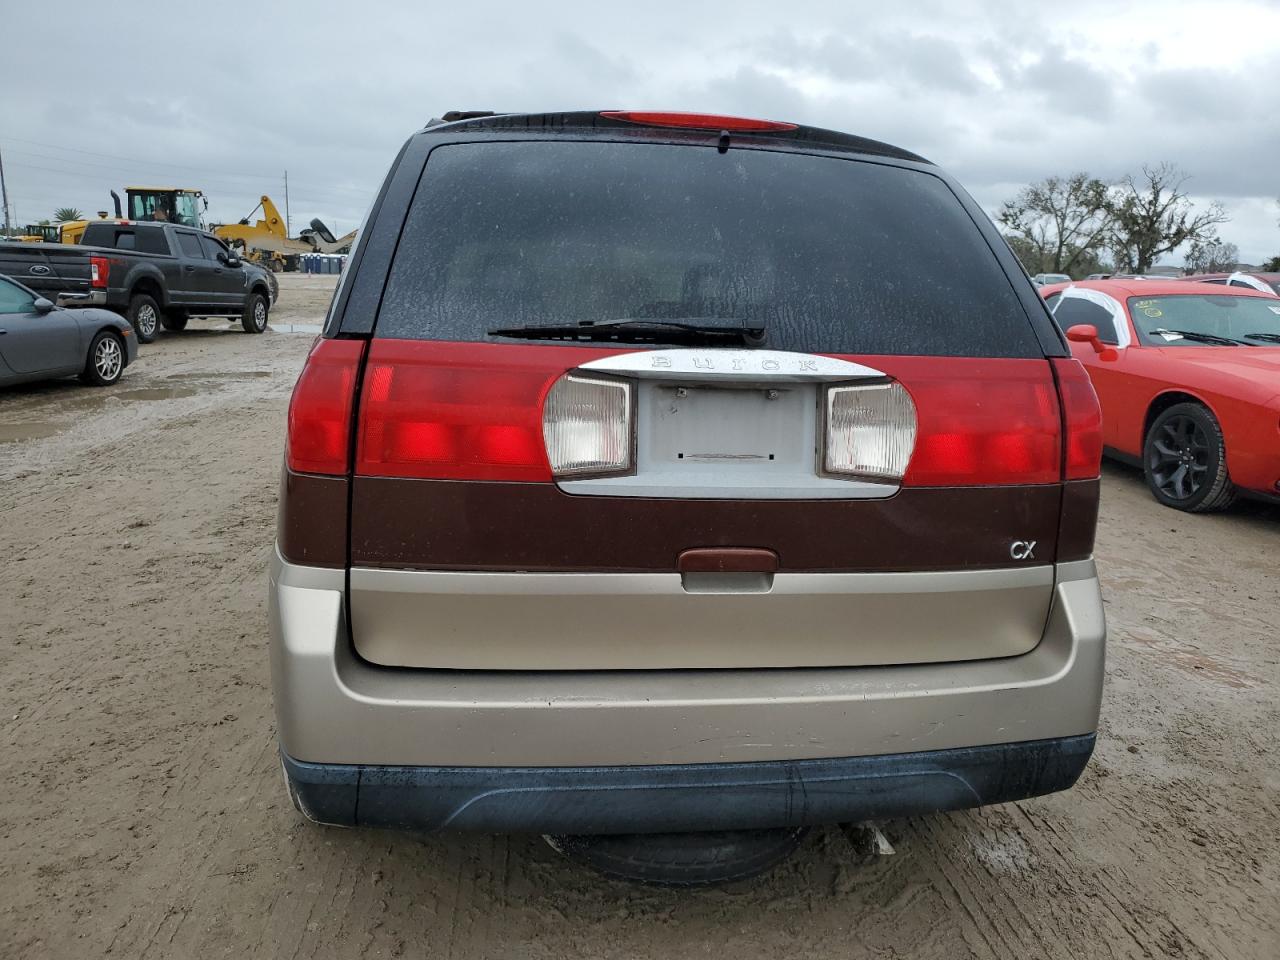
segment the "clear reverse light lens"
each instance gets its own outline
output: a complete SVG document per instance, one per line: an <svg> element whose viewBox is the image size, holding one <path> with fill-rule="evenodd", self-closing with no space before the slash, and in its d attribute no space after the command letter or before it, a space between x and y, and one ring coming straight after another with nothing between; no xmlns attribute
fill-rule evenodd
<svg viewBox="0 0 1280 960"><path fill-rule="evenodd" d="M881 481L902 479L914 449L917 423L914 404L905 388L896 382L887 384L832 387L827 390L827 428L824 458L825 470L830 473Z"/></svg>
<svg viewBox="0 0 1280 960"><path fill-rule="evenodd" d="M557 381L548 393L543 412L543 436L552 472L557 476L625 472L631 468L631 384L624 382L593 379L567 374Z"/></svg>

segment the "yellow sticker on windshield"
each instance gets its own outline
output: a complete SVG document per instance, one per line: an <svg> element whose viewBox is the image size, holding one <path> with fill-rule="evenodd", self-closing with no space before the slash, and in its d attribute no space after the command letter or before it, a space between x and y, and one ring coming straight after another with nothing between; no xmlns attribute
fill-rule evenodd
<svg viewBox="0 0 1280 960"><path fill-rule="evenodd" d="M1162 316L1162 311L1157 308L1151 307L1143 308L1143 313L1150 318L1158 318Z"/></svg>

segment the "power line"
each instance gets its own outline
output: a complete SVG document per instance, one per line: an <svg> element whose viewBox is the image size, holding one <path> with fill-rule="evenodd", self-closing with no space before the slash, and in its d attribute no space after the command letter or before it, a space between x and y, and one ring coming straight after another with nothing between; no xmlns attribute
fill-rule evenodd
<svg viewBox="0 0 1280 960"><path fill-rule="evenodd" d="M216 175L221 171L210 168L148 160L143 158L95 152L50 143L11 137L0 137L4 141L29 144L66 152L71 152L108 159L123 160L130 163L140 163L209 173ZM267 175L251 174L236 174L244 176L253 176L259 179L271 179Z"/></svg>

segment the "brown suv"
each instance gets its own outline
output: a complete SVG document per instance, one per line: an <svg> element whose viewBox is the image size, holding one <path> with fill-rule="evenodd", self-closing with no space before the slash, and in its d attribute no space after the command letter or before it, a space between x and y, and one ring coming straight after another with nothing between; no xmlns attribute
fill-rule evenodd
<svg viewBox="0 0 1280 960"><path fill-rule="evenodd" d="M1102 684L1105 627L1093 555L1101 439L1097 399L1029 280L984 214L952 180L923 158L880 142L793 124L704 115L609 113L468 116L431 124L406 142L377 197L292 398L271 595L272 664L282 758L291 793L305 815L329 824L538 832L613 873L682 884L746 875L787 852L807 826L964 808L1062 790L1074 783L1092 752Z"/></svg>

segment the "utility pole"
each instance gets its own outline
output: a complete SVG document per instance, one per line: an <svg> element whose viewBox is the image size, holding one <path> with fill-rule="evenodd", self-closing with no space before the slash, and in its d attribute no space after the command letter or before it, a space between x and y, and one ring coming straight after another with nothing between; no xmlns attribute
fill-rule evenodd
<svg viewBox="0 0 1280 960"><path fill-rule="evenodd" d="M0 154L0 202L3 206L4 234L6 238L11 237L10 209L4 175L3 167L2 154Z"/></svg>
<svg viewBox="0 0 1280 960"><path fill-rule="evenodd" d="M288 180L287 169L284 172L284 187L286 207L286 236L291 236L291 229L289 209L289 199Z"/></svg>

